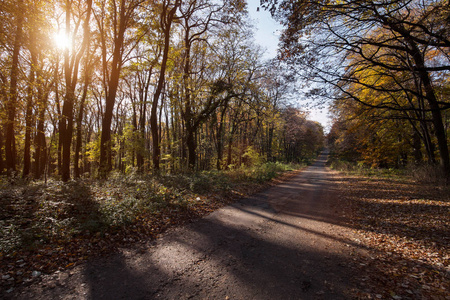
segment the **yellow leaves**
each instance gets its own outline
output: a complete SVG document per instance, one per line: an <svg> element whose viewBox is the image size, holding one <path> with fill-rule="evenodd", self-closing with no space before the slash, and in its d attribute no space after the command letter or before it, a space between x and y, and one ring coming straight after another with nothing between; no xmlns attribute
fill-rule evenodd
<svg viewBox="0 0 450 300"><path fill-rule="evenodd" d="M98 139L88 143L86 146L87 151L86 152L87 158L89 162L96 162L99 160L100 154L100 139Z"/></svg>

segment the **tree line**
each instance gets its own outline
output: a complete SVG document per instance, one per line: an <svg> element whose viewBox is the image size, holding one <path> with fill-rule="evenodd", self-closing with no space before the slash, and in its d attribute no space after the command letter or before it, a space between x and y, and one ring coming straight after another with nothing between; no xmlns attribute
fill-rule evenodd
<svg viewBox="0 0 450 300"><path fill-rule="evenodd" d="M178 172L239 167L250 164L250 157L258 156L265 161L283 160L291 162L300 161L314 155L323 145L323 130L319 123L308 121L305 112L285 104L291 85L278 61L263 61L263 51L253 43L245 1L235 0L214 1L202 0L81 0L4 0L0 5L0 152L0 173L25 177L59 176L64 181L83 176L105 177L113 170L123 172Z"/></svg>
<svg viewBox="0 0 450 300"><path fill-rule="evenodd" d="M286 26L282 38L281 56L293 66L293 72L300 77L313 83L310 96L331 99L335 120L330 135L330 140L338 152L345 157L360 160L373 167L396 167L411 163L435 163L439 160L445 177L450 178L449 136L450 130L449 96L450 52L450 2L441 0L420 1L416 0L386 0L374 1L356 0L334 1L278 1L264 0L265 6Z"/></svg>

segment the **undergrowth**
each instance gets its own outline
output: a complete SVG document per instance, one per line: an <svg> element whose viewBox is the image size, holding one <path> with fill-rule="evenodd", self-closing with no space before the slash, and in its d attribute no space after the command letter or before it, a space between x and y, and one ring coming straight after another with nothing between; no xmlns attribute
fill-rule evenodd
<svg viewBox="0 0 450 300"><path fill-rule="evenodd" d="M176 218L185 218L196 214L201 215L200 211L207 212L209 208L222 205L213 201L226 203L230 198L245 194L246 190L254 191L256 187L284 172L299 169L300 165L289 165L278 163L266 163L252 168L242 168L224 171L207 171L190 174L164 175L157 176L132 174L126 175L114 173L106 180L83 179L71 181L67 183L51 180L46 183L39 181L16 181L12 184L3 178L0 183L2 188L0 192L0 260L21 251L34 251L51 246L69 244L75 239L88 238L94 236L99 238L124 231L134 230L144 234L158 233L161 228L175 222Z"/></svg>
<svg viewBox="0 0 450 300"><path fill-rule="evenodd" d="M392 168L372 168L368 167L363 164L334 159L328 161L331 168L342 172L349 175L369 177L387 178L401 180L411 179L419 183L429 184L446 185L447 183L442 168L438 165L425 164L417 165L412 164L400 169Z"/></svg>
<svg viewBox="0 0 450 300"><path fill-rule="evenodd" d="M384 168L371 168L364 165L360 163L356 163L339 160L332 160L330 163L330 168L343 172L347 174L361 176L373 177L394 178L399 178L403 177L407 175L406 169Z"/></svg>

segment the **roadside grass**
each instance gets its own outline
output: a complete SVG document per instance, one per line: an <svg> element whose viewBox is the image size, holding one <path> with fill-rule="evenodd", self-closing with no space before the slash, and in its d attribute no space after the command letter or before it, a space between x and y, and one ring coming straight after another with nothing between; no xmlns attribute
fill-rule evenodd
<svg viewBox="0 0 450 300"><path fill-rule="evenodd" d="M300 169L302 165L289 165L278 163L265 163L252 168L242 168L224 171L207 171L189 174L165 175L156 176L131 174L125 175L114 173L106 180L81 179L63 183L55 180L26 182L18 180L12 184L5 178L0 178L0 265L1 285L8 287L33 279L33 274L47 273L60 269L71 267L90 257L113 251L119 247L124 247L140 242L144 243L154 238L170 227L182 224L205 215L237 198L251 194L267 185L271 180L295 170Z"/></svg>
<svg viewBox="0 0 450 300"><path fill-rule="evenodd" d="M359 163L350 162L336 159L330 159L327 164L333 169L349 175L364 176L370 178L372 177L377 178L387 178L399 180L412 180L426 184L436 184L442 186L447 184L445 178L442 168L438 165L424 164L418 165L410 164L405 167L400 169L394 168L371 168Z"/></svg>
<svg viewBox="0 0 450 300"><path fill-rule="evenodd" d="M370 168L361 164L355 163L339 160L332 160L328 163L332 169L342 172L349 175L364 176L370 177L393 178L402 179L400 178L407 176L409 169L381 168Z"/></svg>

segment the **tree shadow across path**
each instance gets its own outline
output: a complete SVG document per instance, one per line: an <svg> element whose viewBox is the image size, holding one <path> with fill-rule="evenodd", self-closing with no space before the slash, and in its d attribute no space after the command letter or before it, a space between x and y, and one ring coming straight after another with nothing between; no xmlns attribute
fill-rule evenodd
<svg viewBox="0 0 450 300"><path fill-rule="evenodd" d="M205 218L185 226L172 230L156 241L150 242L138 249L123 249L120 254L90 261L83 265L78 266L67 275L61 273L56 285L36 287L20 295L19 299L28 299L37 294L40 298L83 299L347 299L355 297L368 298L377 295L389 297L389 291L378 290L389 280L376 270L377 265L371 255L375 250L361 244L351 225L337 215L342 208L336 206L335 192L331 177L323 168L323 159L291 180L217 211ZM412 299L420 299L420 293L411 295Z"/></svg>
<svg viewBox="0 0 450 300"><path fill-rule="evenodd" d="M125 250L120 254L98 260L93 260L71 271L67 278L63 278L50 288L42 287L36 291L40 296L49 298L116 299L235 299L347 299L353 290L359 288L355 283L356 264L354 260L354 253L364 250L348 236L348 229L339 225L331 210L326 173L323 168L325 163L323 159L292 180L217 211L204 219L166 234L163 238L151 243L145 251ZM311 218L302 218L285 212L309 214ZM25 292L22 299L29 297Z"/></svg>

